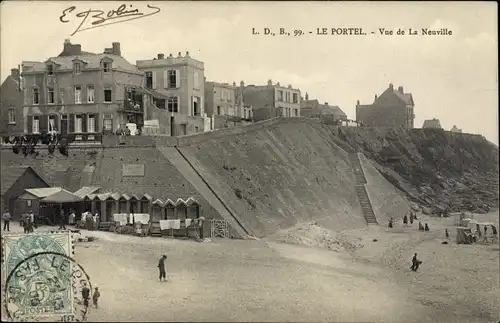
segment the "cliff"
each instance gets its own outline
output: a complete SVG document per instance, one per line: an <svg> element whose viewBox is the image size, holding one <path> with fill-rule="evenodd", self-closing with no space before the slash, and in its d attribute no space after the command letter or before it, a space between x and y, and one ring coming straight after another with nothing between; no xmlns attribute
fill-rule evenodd
<svg viewBox="0 0 500 323"><path fill-rule="evenodd" d="M361 128L349 128L329 127L336 142L347 150L351 149L361 151L374 162L379 172L392 183L401 190L414 202L422 206L425 212L438 214L442 211L458 211L467 210L479 213L487 212L492 208L498 208L499 151L497 146L486 140L483 136L477 135L448 132L441 129L419 129L405 130L401 129Z"/></svg>

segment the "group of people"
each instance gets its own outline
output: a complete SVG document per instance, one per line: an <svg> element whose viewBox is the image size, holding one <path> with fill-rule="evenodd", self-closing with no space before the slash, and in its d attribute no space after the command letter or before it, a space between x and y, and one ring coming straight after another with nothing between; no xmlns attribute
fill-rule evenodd
<svg viewBox="0 0 500 323"><path fill-rule="evenodd" d="M90 293L90 288L85 284L81 291L83 300L84 306L86 309L89 307ZM100 292L98 287L95 287L92 297L93 304L96 309L98 308L98 300L100 297Z"/></svg>
<svg viewBox="0 0 500 323"><path fill-rule="evenodd" d="M410 211L410 215L405 214L402 221L405 226L409 224L407 223L413 224L414 220L418 220L417 215L415 211ZM419 226L418 227L419 231L430 231L430 229L427 223L426 222L423 226L421 222L419 222ZM389 229L394 227L394 218L390 217L388 225Z"/></svg>

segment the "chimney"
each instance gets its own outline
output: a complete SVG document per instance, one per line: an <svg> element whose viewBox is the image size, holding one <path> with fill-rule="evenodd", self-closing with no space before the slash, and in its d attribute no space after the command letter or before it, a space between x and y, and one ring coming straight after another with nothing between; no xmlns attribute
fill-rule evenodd
<svg viewBox="0 0 500 323"><path fill-rule="evenodd" d="M328 102L325 102L324 105L327 106L328 106Z"/></svg>
<svg viewBox="0 0 500 323"><path fill-rule="evenodd" d="M280 83L278 82L275 84L278 86L280 86Z"/></svg>
<svg viewBox="0 0 500 323"><path fill-rule="evenodd" d="M378 97L376 93L375 95L375 99L376 101Z"/></svg>
<svg viewBox="0 0 500 323"><path fill-rule="evenodd" d="M63 47L63 51L67 53L69 53L71 49L72 44L71 43L70 39L65 39L64 42Z"/></svg>
<svg viewBox="0 0 500 323"><path fill-rule="evenodd" d="M236 87L236 83L237 82L233 81L233 87Z"/></svg>
<svg viewBox="0 0 500 323"><path fill-rule="evenodd" d="M391 89L393 89L393 85L391 82L389 85L390 90Z"/></svg>
<svg viewBox="0 0 500 323"><path fill-rule="evenodd" d="M292 89L292 85L289 84L288 87L288 89Z"/></svg>
<svg viewBox="0 0 500 323"><path fill-rule="evenodd" d="M113 42L112 45L112 54L119 56L121 56L121 54L120 43L118 42Z"/></svg>
<svg viewBox="0 0 500 323"><path fill-rule="evenodd" d="M158 54L157 55L157 59L160 59L158 60L163 59L164 59L164 54L160 53Z"/></svg>
<svg viewBox="0 0 500 323"><path fill-rule="evenodd" d="M359 106L360 105L360 101L358 100L357 99L357 104L355 105Z"/></svg>
<svg viewBox="0 0 500 323"><path fill-rule="evenodd" d="M11 69L11 76L17 81L21 80L20 79L20 72L18 68L15 68Z"/></svg>
<svg viewBox="0 0 500 323"><path fill-rule="evenodd" d="M307 92L306 92L305 96L305 100L309 100L309 96Z"/></svg>
<svg viewBox="0 0 500 323"><path fill-rule="evenodd" d="M186 51L185 57L191 57L189 55L189 51Z"/></svg>
<svg viewBox="0 0 500 323"><path fill-rule="evenodd" d="M171 58L173 58L173 55L170 53L168 57Z"/></svg>
<svg viewBox="0 0 500 323"><path fill-rule="evenodd" d="M182 56L181 52L178 52L178 58L182 57Z"/></svg>
<svg viewBox="0 0 500 323"><path fill-rule="evenodd" d="M73 45L73 50L72 54L75 55L81 55L82 51L81 49L81 45L80 44L77 44Z"/></svg>
<svg viewBox="0 0 500 323"><path fill-rule="evenodd" d="M403 86L399 86L398 89L399 92L403 94L404 94L404 90Z"/></svg>
<svg viewBox="0 0 500 323"><path fill-rule="evenodd" d="M272 81L270 78L267 83L268 86L272 86Z"/></svg>
<svg viewBox="0 0 500 323"><path fill-rule="evenodd" d="M241 81L240 83L240 87L244 87L245 86L244 81Z"/></svg>

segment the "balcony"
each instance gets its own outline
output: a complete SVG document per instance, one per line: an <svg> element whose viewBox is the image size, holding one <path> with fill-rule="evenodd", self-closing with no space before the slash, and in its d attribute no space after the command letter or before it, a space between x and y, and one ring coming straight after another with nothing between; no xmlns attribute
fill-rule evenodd
<svg viewBox="0 0 500 323"><path fill-rule="evenodd" d="M143 102L141 101L134 101L130 99L126 100L120 101L118 101L119 105L119 107L117 110L118 112L130 114L143 114L144 112Z"/></svg>

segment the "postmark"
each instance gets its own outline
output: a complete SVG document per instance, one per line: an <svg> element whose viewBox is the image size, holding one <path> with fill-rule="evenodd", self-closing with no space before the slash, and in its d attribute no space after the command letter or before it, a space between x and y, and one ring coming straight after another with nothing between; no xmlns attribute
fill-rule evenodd
<svg viewBox="0 0 500 323"><path fill-rule="evenodd" d="M74 259L62 253L45 251L30 255L17 264L13 270L9 273L5 284L4 307L9 321L35 321L50 322L59 321L72 322L85 321L89 315L90 305L82 299L82 289L88 288L90 299L92 295L92 286L90 278L81 265L77 264Z"/></svg>

